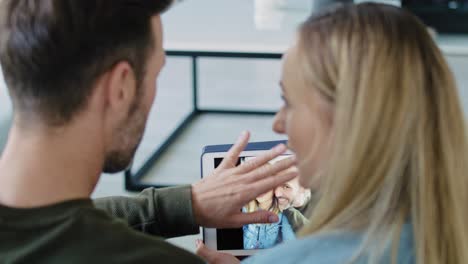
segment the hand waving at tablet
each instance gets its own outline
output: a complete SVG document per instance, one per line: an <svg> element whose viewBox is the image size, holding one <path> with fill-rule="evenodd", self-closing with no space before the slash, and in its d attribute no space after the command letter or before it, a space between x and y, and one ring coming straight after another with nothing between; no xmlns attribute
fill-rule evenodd
<svg viewBox="0 0 468 264"><path fill-rule="evenodd" d="M224 228L233 228L252 223L268 223L277 222L278 218L275 213L266 211L259 211L251 213L242 213L241 208L246 204L260 195L292 179L298 175L297 170L287 170L295 165L296 161L294 157L281 160L273 164L267 162L284 153L287 149L285 145L281 144L254 159L236 167L239 156L246 146L250 136L248 132L244 132L229 151L223 161L213 174L192 185L192 202L195 219L198 224L205 227Z"/></svg>

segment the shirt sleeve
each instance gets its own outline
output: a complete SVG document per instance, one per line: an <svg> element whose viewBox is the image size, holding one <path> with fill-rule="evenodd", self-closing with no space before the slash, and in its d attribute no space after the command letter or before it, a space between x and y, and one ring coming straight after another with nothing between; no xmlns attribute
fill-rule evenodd
<svg viewBox="0 0 468 264"><path fill-rule="evenodd" d="M95 207L105 211L112 216L120 219L126 222L131 228L148 234L160 236L167 238L179 236L195 234L199 233L199 227L195 221L192 208L191 191L191 185L178 187L157 189L151 188L146 189L135 197L111 197L95 199L94 202Z"/></svg>

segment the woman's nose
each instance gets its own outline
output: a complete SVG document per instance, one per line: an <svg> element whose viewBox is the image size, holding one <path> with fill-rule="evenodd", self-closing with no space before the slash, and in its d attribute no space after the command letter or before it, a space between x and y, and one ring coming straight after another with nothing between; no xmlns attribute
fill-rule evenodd
<svg viewBox="0 0 468 264"><path fill-rule="evenodd" d="M279 112L277 112L274 118L273 125L273 131L279 134L283 134L285 133L284 116L284 112L282 108Z"/></svg>

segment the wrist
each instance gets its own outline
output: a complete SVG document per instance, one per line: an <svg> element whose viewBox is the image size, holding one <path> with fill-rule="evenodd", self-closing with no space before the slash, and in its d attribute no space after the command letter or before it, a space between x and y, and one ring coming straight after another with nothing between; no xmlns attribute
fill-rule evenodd
<svg viewBox="0 0 468 264"><path fill-rule="evenodd" d="M200 226L203 226L203 223L201 209L198 192L199 185L198 183L194 183L191 187L191 193L192 211L193 219L196 224Z"/></svg>

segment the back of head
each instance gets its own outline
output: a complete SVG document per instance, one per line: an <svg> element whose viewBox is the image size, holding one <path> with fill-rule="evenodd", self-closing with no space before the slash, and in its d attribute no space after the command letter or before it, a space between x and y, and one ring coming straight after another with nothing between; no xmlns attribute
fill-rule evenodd
<svg viewBox="0 0 468 264"><path fill-rule="evenodd" d="M468 146L466 125L453 76L442 54L422 23L411 14L397 7L369 3L356 5L342 6L311 17L300 28L298 44L300 62L309 86L317 91L335 107L333 142L330 160L320 188L321 196L312 216L311 224L302 231L307 234L343 229L364 231L366 238L360 253L369 254L371 262L377 262L383 251L393 244L394 250L398 245L400 232L404 223L410 222L414 228L415 244L418 263L468 263L468 229L464 223L468 217L466 205L468 201L467 196Z"/></svg>
<svg viewBox="0 0 468 264"><path fill-rule="evenodd" d="M75 114L85 107L87 99L91 92L96 79L120 61L127 61L133 68L137 82L141 82L145 69L147 57L153 46L154 38L151 27L151 17L159 14L169 7L172 0L8 0L2 0L0 4L0 59L4 76L12 98L15 112L26 118L34 117L53 125L61 125L71 120Z"/></svg>

